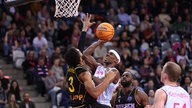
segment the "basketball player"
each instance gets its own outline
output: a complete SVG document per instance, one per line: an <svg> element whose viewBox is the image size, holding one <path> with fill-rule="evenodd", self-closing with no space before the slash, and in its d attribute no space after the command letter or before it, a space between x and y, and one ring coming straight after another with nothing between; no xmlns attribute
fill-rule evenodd
<svg viewBox="0 0 192 108"><path fill-rule="evenodd" d="M113 96L112 101L111 99L111 103L113 107L114 108L144 108L145 106L150 104L148 98L147 94L145 92L141 91L136 87L134 87L132 81L133 83L134 78L132 74L133 73L128 72L124 72L120 80L120 85L121 83L122 88L117 91Z"/></svg>
<svg viewBox="0 0 192 108"><path fill-rule="evenodd" d="M164 66L161 75L161 80L164 84L164 86L156 91L154 100L154 104L152 106L148 105L144 108L190 108L190 97L188 93L181 87L177 85L177 81L179 78L181 73L181 69L179 65L173 62L167 62Z"/></svg>
<svg viewBox="0 0 192 108"><path fill-rule="evenodd" d="M111 106L110 101L112 97L112 95L114 91L118 85L118 81L120 77L119 71L114 67L120 62L120 57L118 53L114 50L109 50L104 59L104 64L102 65L97 62L96 61L92 55L92 54L96 48L97 47L101 45L107 41L102 40L98 40L98 41L94 43L85 50L83 54L85 62L90 68L93 73L93 79L96 84L100 84L102 82L107 70L111 70L112 69L118 71L118 73L113 81L102 94L98 97L97 101L102 104L106 105L108 106L104 108L110 108Z"/></svg>
<svg viewBox="0 0 192 108"><path fill-rule="evenodd" d="M115 71L108 71L108 72L105 77L104 80L100 85L96 86L95 85L92 79L92 75L91 74L86 67L82 58L82 54L81 51L83 50L84 46L82 42L79 42L78 49L75 48L71 48L70 50L66 52L65 59L69 66L67 74L68 88L70 94L71 106L74 108L104 108L105 106L101 104L99 104L96 100L99 95L104 91L113 80L116 75L119 72ZM87 14L87 15L82 22L83 22L83 26L81 38L85 38L86 31L88 30L88 29L93 23L90 22L91 15Z"/></svg>
<svg viewBox="0 0 192 108"><path fill-rule="evenodd" d="M91 74L88 70L84 64L82 57L82 53L77 49L76 48L72 48L66 52L65 59L69 67L68 68L67 76L69 95L70 93L71 105L74 108L104 108L103 105L99 104L96 100L99 95L103 92L114 79L116 75L119 72L115 71L108 71L106 75L105 76L104 80L100 85L96 86L95 85L92 79L92 75Z"/></svg>

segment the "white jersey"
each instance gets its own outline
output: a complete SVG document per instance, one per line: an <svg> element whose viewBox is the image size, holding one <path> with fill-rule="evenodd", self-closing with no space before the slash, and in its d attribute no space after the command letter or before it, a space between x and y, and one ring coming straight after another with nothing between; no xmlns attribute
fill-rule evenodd
<svg viewBox="0 0 192 108"><path fill-rule="evenodd" d="M165 108L190 108L190 97L189 95L182 87L178 86L173 86L165 85L167 86L163 86L161 89L164 91L165 91L167 97L166 98Z"/></svg>
<svg viewBox="0 0 192 108"><path fill-rule="evenodd" d="M111 83L110 83L103 93L97 98L97 102L98 102L105 105L111 106L110 101L112 97L113 93L115 90L118 84L117 82L117 84ZM106 69L104 66L98 66L95 72L94 76L100 79L105 77L106 71L107 69L114 69L112 68L108 68Z"/></svg>

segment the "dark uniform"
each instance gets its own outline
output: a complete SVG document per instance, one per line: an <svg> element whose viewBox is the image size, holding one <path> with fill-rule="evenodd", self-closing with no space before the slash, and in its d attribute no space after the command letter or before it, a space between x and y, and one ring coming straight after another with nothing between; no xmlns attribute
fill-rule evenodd
<svg viewBox="0 0 192 108"><path fill-rule="evenodd" d="M67 78L68 84L68 88L70 95L71 105L73 108L77 107L75 108L91 108L90 106L94 103L96 103L96 99L95 99L88 94L83 83L78 77L79 74L83 72L87 71L87 69L83 67L77 67L74 69L75 68L70 68L68 69Z"/></svg>
<svg viewBox="0 0 192 108"><path fill-rule="evenodd" d="M140 104L138 103L135 97L135 96L138 91L139 90L135 88L131 91L129 91L125 94L121 91L123 90L118 91L117 94L115 101L115 108L145 108Z"/></svg>

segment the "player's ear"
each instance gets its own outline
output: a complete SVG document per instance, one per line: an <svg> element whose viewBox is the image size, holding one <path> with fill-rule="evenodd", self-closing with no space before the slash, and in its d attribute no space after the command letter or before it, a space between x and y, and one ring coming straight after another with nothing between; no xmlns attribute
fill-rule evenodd
<svg viewBox="0 0 192 108"><path fill-rule="evenodd" d="M118 64L118 59L114 59L115 64Z"/></svg>

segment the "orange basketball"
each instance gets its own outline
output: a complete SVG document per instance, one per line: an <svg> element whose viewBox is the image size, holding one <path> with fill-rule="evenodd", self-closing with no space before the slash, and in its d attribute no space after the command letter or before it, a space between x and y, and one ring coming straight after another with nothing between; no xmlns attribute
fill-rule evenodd
<svg viewBox="0 0 192 108"><path fill-rule="evenodd" d="M101 40L111 40L113 38L114 34L114 27L109 23L105 23L107 22L99 24L97 28L96 29L96 34L97 38L99 38Z"/></svg>

